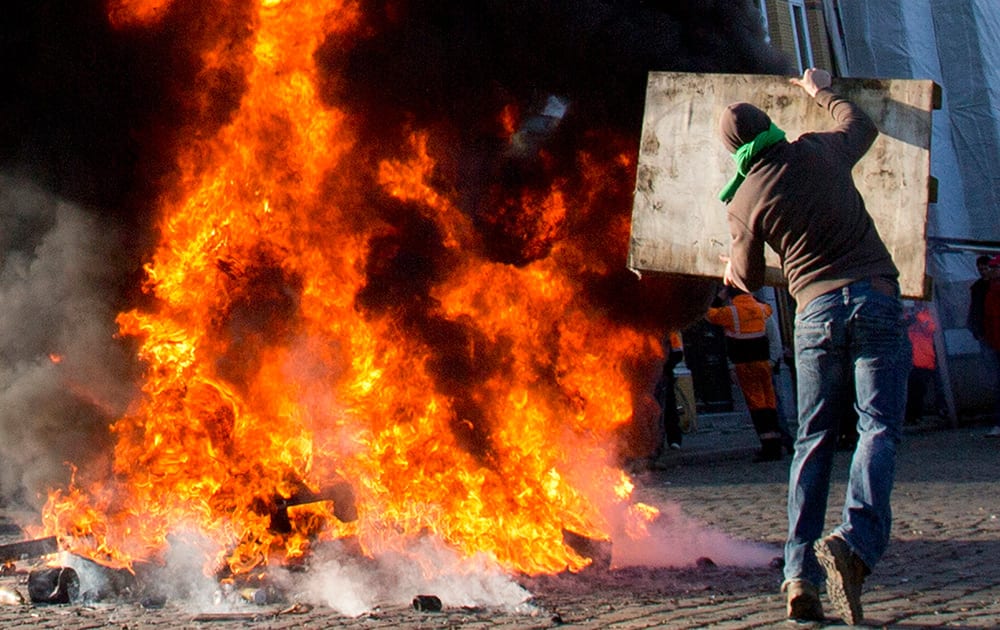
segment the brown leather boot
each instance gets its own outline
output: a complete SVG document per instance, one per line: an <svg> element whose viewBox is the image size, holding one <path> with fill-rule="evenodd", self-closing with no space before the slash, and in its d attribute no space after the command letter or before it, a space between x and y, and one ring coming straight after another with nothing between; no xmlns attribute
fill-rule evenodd
<svg viewBox="0 0 1000 630"><path fill-rule="evenodd" d="M825 621L824 615L817 587L807 580L799 579L789 579L782 584L781 590L786 593L786 609L788 618L798 621Z"/></svg>
<svg viewBox="0 0 1000 630"><path fill-rule="evenodd" d="M850 548L844 539L835 535L831 535L817 541L813 546L818 561L827 575L826 590L831 603L844 622L849 625L857 625L862 621L863 615L861 601L862 584L869 571L866 565Z"/></svg>

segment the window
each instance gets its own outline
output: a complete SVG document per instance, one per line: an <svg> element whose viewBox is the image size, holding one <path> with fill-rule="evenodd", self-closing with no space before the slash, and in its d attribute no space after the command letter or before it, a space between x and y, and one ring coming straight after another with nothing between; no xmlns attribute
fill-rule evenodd
<svg viewBox="0 0 1000 630"><path fill-rule="evenodd" d="M760 15L761 24L764 35L764 42L770 45L771 41L768 22L766 0L753 0L752 3L757 9Z"/></svg>
<svg viewBox="0 0 1000 630"><path fill-rule="evenodd" d="M811 47L806 9L804 0L788 0L796 57L800 72L807 68L812 67L814 63Z"/></svg>

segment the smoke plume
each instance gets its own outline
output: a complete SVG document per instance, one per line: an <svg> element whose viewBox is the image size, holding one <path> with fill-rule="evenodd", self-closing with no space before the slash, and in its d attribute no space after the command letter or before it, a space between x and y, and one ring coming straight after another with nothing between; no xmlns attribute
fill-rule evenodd
<svg viewBox="0 0 1000 630"><path fill-rule="evenodd" d="M0 432L4 436L0 462L0 488L3 496L28 505L45 498L37 494L67 477L65 462L84 462L109 449L108 418L122 413L131 395L132 375L122 347L113 341L115 316L109 296L115 296L122 273L121 261L112 253L119 249L116 233L101 229L95 217L31 184L0 175L0 349Z"/></svg>

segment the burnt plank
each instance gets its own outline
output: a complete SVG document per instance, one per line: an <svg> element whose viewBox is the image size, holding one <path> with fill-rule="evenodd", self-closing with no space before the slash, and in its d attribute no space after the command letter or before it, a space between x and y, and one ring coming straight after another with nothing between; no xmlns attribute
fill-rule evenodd
<svg viewBox="0 0 1000 630"><path fill-rule="evenodd" d="M59 551L58 539L54 536L41 538L0 545L0 563L14 562L25 559L38 557L55 553Z"/></svg>

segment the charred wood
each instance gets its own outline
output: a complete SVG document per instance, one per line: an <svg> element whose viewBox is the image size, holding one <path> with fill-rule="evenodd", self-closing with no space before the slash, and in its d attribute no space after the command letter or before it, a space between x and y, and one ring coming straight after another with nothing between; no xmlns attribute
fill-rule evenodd
<svg viewBox="0 0 1000 630"><path fill-rule="evenodd" d="M607 540L600 540L587 537L571 531L563 529L563 540L564 544L580 555L592 561L587 570L593 570L606 571L610 569L612 557L612 543Z"/></svg>
<svg viewBox="0 0 1000 630"><path fill-rule="evenodd" d="M0 545L0 563L16 562L16 561L48 555L59 551L59 546L56 536L48 537Z"/></svg>
<svg viewBox="0 0 1000 630"><path fill-rule="evenodd" d="M50 567L36 570L29 573L28 582L29 597L32 603L55 604L65 604L77 600L79 595L80 583L79 578L75 570L69 567Z"/></svg>
<svg viewBox="0 0 1000 630"><path fill-rule="evenodd" d="M334 505L334 516L343 523L351 522L357 519L357 510L353 490L350 484L346 482L340 482L314 493L307 488L301 489L290 497L276 497L270 510L270 529L277 533L290 533L292 529L291 523L287 508L325 501L332 501Z"/></svg>
<svg viewBox="0 0 1000 630"><path fill-rule="evenodd" d="M443 606L441 600L437 596L431 595L417 595L412 601L413 608L418 611L429 612L440 612Z"/></svg>

